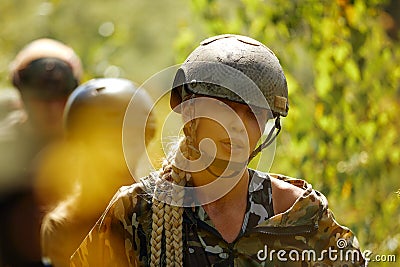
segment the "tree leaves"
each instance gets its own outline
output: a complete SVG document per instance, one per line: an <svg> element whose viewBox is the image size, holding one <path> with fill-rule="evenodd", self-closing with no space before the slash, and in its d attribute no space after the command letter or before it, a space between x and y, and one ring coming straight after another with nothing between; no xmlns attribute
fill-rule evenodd
<svg viewBox="0 0 400 267"><path fill-rule="evenodd" d="M234 30L262 41L276 53L288 77L290 110L278 142L278 147L272 171L304 178L314 183L315 187L327 194L332 208L341 222L348 225L359 235L362 247L380 249L374 253L384 252L399 253L399 246L388 246L384 245L391 233L400 232L400 201L386 198L399 188L400 154L400 142L398 137L400 129L400 95L400 43L394 43L387 37L379 17L382 12L381 1L269 1L241 0L238 6L237 0L228 12L223 7L226 1L212 1L211 6L203 5L196 8L208 30L208 36L230 31L235 24ZM235 14L228 17L224 12ZM397 235L397 245L400 239Z"/></svg>

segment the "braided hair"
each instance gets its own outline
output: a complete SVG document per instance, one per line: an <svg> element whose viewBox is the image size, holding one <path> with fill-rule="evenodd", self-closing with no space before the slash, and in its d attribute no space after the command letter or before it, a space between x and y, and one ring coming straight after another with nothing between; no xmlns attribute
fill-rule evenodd
<svg viewBox="0 0 400 267"><path fill-rule="evenodd" d="M190 122L186 123L183 130L185 134L179 141L176 150L171 152L169 156L164 161L158 176L162 179L157 179L152 200L152 229L150 241L151 251L150 262L150 266L160 266L162 255L162 251L165 251L165 255L166 266L183 266L183 243L182 232L184 191L184 187L191 177L190 173L180 169L176 166L181 166L177 154L181 152L185 159L192 160L199 158L199 151L194 147L197 127L198 123L198 119L192 119ZM165 237L165 250L162 247L163 232Z"/></svg>

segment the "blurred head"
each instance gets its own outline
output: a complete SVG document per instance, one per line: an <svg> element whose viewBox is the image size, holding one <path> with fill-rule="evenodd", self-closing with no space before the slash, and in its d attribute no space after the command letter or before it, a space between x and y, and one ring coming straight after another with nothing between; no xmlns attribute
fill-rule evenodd
<svg viewBox="0 0 400 267"><path fill-rule="evenodd" d="M148 144L154 136L155 130L155 120L154 115L150 112L152 104L151 98L143 89L139 89L129 80L118 78L100 78L91 80L79 86L70 96L67 102L64 115L64 123L66 135L69 139L83 143L89 147L93 148L96 154L111 160L123 161L122 134L130 134L132 142L128 149L136 152L136 159L143 153L145 148L144 144ZM134 104L135 120L123 125L126 110L133 96L137 99ZM142 149L136 150L138 147L142 147Z"/></svg>
<svg viewBox="0 0 400 267"><path fill-rule="evenodd" d="M50 39L39 39L30 43L21 50L11 64L10 70L10 74L13 85L19 90L29 117L30 124L35 132L44 137L54 137L59 136L62 132L62 115L66 100L71 92L77 87L80 82L82 75L82 68L80 59L72 49L64 44L58 41Z"/></svg>

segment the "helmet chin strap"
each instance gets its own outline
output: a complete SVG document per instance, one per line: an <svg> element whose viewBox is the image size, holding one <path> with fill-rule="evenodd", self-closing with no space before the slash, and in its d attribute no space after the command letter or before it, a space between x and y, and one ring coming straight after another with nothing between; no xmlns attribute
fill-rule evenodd
<svg viewBox="0 0 400 267"><path fill-rule="evenodd" d="M262 144L261 144L253 151L249 157L248 162L249 162L260 152L265 148L269 146L276 138L280 132L281 131L280 116L278 115L275 120L275 124L274 125L270 131L267 137ZM275 129L277 129L276 133L274 135Z"/></svg>
<svg viewBox="0 0 400 267"><path fill-rule="evenodd" d="M233 162L217 158L214 158L212 162L206 169L210 174L218 178L231 178L237 176L250 161L259 153L265 148L269 146L277 137L281 130L280 118L278 115L275 120L275 123L264 142L260 145L252 152L247 161L243 162ZM226 176L222 176L217 174L210 169L211 166L221 169L225 170L228 165L232 166L233 172L232 174Z"/></svg>

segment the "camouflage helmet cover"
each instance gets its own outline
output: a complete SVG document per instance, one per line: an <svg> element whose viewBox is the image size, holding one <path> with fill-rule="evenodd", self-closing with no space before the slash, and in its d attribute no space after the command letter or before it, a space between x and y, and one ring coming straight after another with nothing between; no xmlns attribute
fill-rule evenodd
<svg viewBox="0 0 400 267"><path fill-rule="evenodd" d="M176 74L171 95L170 104L172 109L177 108L187 94L196 94L227 99L235 102L244 103L264 108L265 107L260 100L267 101L269 107L274 113L282 116L286 116L289 108L287 82L283 71L278 59L270 49L261 43L251 38L239 35L226 34L209 38L203 41L188 57L179 69ZM197 82L199 81L209 81L207 82Z"/></svg>

